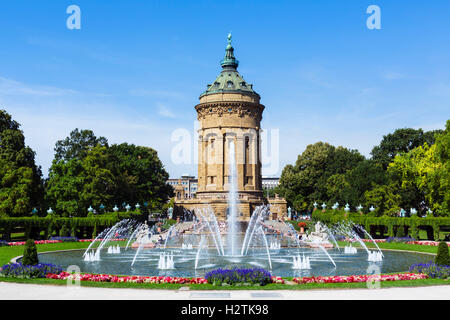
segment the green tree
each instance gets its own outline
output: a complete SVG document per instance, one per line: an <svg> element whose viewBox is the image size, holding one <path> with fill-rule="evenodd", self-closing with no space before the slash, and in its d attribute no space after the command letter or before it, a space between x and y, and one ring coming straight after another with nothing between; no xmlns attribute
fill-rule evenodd
<svg viewBox="0 0 450 320"><path fill-rule="evenodd" d="M5 110L0 110L0 215L13 216L20 216L31 215L31 211L33 207L40 207L42 203L43 193L42 177L41 168L35 165L35 154L30 147L25 146L25 138L22 131L19 129L20 125L15 121L11 117Z"/></svg>
<svg viewBox="0 0 450 320"><path fill-rule="evenodd" d="M123 143L112 145L109 149L111 160L109 164L110 171L114 173L116 186L116 190L114 198L117 203L139 203L150 202L156 208L161 209L163 205L172 195L172 187L166 183L169 176L158 156L157 151L148 147L136 146L132 144Z"/></svg>
<svg viewBox="0 0 450 320"><path fill-rule="evenodd" d="M427 208L431 208L436 215L446 216L449 215L450 201L450 163L449 159L450 141L450 121L447 121L446 130L436 136L436 143L430 147L427 143L408 152L396 156L393 162L389 165L388 170L392 183L396 185L402 198L402 206L420 208L423 212Z"/></svg>
<svg viewBox="0 0 450 320"><path fill-rule="evenodd" d="M54 160L49 170L49 176L46 182L46 193L45 195L46 203L55 210L55 212L64 216L84 216L83 210L86 210L85 204L80 201L80 196L85 182L82 161L77 159L72 159L68 161L58 161Z"/></svg>
<svg viewBox="0 0 450 320"><path fill-rule="evenodd" d="M395 157L392 163L389 164L388 171L390 183L397 191L401 199L399 205L404 208L420 208L425 199L424 193L419 188L417 184L417 164L418 158L424 156L424 150L421 146L414 149L409 152L400 154Z"/></svg>
<svg viewBox="0 0 450 320"><path fill-rule="evenodd" d="M87 207L92 206L97 207L103 203L108 204L113 197L116 189L114 182L114 176L107 167L110 160L107 147L97 145L87 152L86 156L81 160L74 158L67 161L62 160L58 161L55 159L49 171L49 178L46 185L46 200L58 213L62 213L65 216L87 216Z"/></svg>
<svg viewBox="0 0 450 320"><path fill-rule="evenodd" d="M92 148L98 145L108 147L108 140L104 137L96 137L92 130L80 130L77 128L71 132L69 137L65 138L64 140L60 140L56 142L54 152L55 150L55 160L58 161L63 160L68 161L74 159L83 159Z"/></svg>
<svg viewBox="0 0 450 320"><path fill-rule="evenodd" d="M57 152L49 172L49 178L46 184L46 200L56 212L61 213L65 216L86 216L88 207L98 208L102 204L111 209L116 204L127 203L133 205L137 203L149 203L152 209L161 209L171 195L172 189L166 182L168 178L168 174L165 170L155 150L147 147L143 147L125 143L118 145L109 146L104 143L90 145L96 141L105 141L101 139L97 139L91 134L88 144L85 139L81 139L82 147L76 145L80 139L72 139L79 136L75 130L65 141L70 141L66 145L71 145L67 154ZM58 142L55 150L62 144Z"/></svg>
<svg viewBox="0 0 450 320"><path fill-rule="evenodd" d="M114 193L117 189L115 184L113 172L108 167L111 163L112 160L107 147L97 145L90 150L82 161L83 171L83 177L84 183L80 197L81 201L87 205L98 207L103 203L111 205L111 201L114 197Z"/></svg>
<svg viewBox="0 0 450 320"><path fill-rule="evenodd" d="M431 205L435 210L439 211L441 215L450 215L450 120L447 120L445 132L437 136L435 147L435 158L437 162L441 164L439 168L430 179L431 182L428 185L430 189L427 195L429 195L429 201Z"/></svg>
<svg viewBox="0 0 450 320"><path fill-rule="evenodd" d="M283 170L280 180L280 184L277 190L289 203L293 205L296 210L300 210L300 207L304 208L306 203L310 210L314 201L329 201L329 194L333 188L331 184L337 179L343 183L342 177L336 176L329 181L331 176L344 174L349 170L353 168L365 158L355 150L351 150L341 147L335 147L327 143L319 142L312 145L308 145L306 149L297 159L295 165L287 165Z"/></svg>
<svg viewBox="0 0 450 320"><path fill-rule="evenodd" d="M390 162L394 159L396 155L409 152L411 150L426 143L430 145L434 144L436 134L442 133L442 130L438 130L425 132L421 129L404 128L395 130L394 132L384 136L379 145L374 147L371 152L373 160L381 164L385 168L387 168Z"/></svg>
<svg viewBox="0 0 450 320"><path fill-rule="evenodd" d="M345 175L346 180L348 181L349 187L346 191L347 202L352 203L355 205L360 204L366 203L365 192L371 190L374 186L381 185L388 183L388 178L386 172L381 165L372 160L365 160L360 162L352 169L348 171Z"/></svg>
<svg viewBox="0 0 450 320"><path fill-rule="evenodd" d="M400 210L399 204L401 200L400 195L396 194L395 190L392 186L386 185L380 185L382 186L377 186L370 190L365 192L366 204L367 207L374 206L375 208L375 215L378 216L387 215L392 216L396 216Z"/></svg>

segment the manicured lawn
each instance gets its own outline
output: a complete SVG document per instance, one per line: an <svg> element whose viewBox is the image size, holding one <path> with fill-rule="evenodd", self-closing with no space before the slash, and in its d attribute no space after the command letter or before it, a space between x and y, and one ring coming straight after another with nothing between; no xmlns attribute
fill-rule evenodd
<svg viewBox="0 0 450 320"><path fill-rule="evenodd" d="M436 254L437 252L437 246L418 245L402 243L377 243L381 250L382 249L402 250L407 251L412 251L428 253ZM376 245L371 242L365 242L366 246L371 249L376 247ZM338 241L338 245L341 247L348 245L348 242ZM352 246L357 247L361 247L360 243L354 242L353 241Z"/></svg>
<svg viewBox="0 0 450 320"><path fill-rule="evenodd" d="M157 284L123 283L92 282L81 282L81 286L113 288L159 289L176 290L187 286L191 290L292 290L325 289L367 288L367 283L318 284L295 284L291 285L285 284L271 284L264 286L240 286L235 287L231 286L215 286L208 284ZM381 288L394 287L411 287L449 284L449 280L431 279L426 279L422 280L410 280L386 282L380 282ZM380 248L385 249L389 249L413 251L431 253L437 253L437 247L431 246L412 245L401 243L379 243ZM90 244L89 242L65 242L67 243L45 244L37 245L38 252L42 252L58 250L79 249L87 248ZM0 281L6 282L27 283L51 285L65 285L68 283L64 280L46 279L29 279L7 278L0 278ZM0 247L0 265L6 264L13 258L23 254L24 246L9 247ZM370 248L376 248L372 243L365 243ZM338 242L339 246L345 246L347 242ZM123 246L127 243L123 241L116 243ZM286 280L293 280L288 278Z"/></svg>
<svg viewBox="0 0 450 320"><path fill-rule="evenodd" d="M60 250L79 249L83 249L87 248L92 242L65 242L61 243L45 244L40 244L36 245L37 247L38 253L50 251ZM11 259L17 256L22 255L24 250L24 246L9 246L5 247L0 247L0 265L3 265L9 263ZM126 245L126 241L118 241L117 244L121 245ZM98 247L98 244L93 245Z"/></svg>
<svg viewBox="0 0 450 320"><path fill-rule="evenodd" d="M367 288L367 283L353 283L319 284L315 283L307 284L269 284L265 286L214 286L210 284L154 284L132 283L117 283L101 282L81 281L81 286L91 287L112 288L125 288L146 289L177 290L183 287L187 287L191 290L298 290L321 289L338 289L361 288ZM431 279L424 279L422 280L415 280L393 281L380 282L380 288L401 287L414 287L440 285L449 285L449 280ZM0 278L0 281L6 282L25 283L48 285L67 285L67 281L63 280L47 279L28 279L6 278Z"/></svg>

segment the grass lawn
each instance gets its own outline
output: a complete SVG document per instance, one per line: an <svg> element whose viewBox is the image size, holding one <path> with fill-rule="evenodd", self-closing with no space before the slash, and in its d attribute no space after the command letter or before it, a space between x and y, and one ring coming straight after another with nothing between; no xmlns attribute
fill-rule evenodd
<svg viewBox="0 0 450 320"><path fill-rule="evenodd" d="M87 287L114 288L154 289L167 290L177 290L183 287L187 287L191 290L298 290L321 289L336 289L367 288L367 283L350 283L320 284L315 283L307 284L269 284L265 286L214 286L210 284L153 284L131 283L114 283L102 282L82 281L80 286ZM416 287L425 286L448 285L450 281L438 279L425 279L421 280L388 281L380 282L380 288L401 287ZM65 286L68 282L64 280L46 279L29 279L7 278L0 278L0 281L6 282L23 283L46 285L60 285Z"/></svg>
<svg viewBox="0 0 450 320"><path fill-rule="evenodd" d="M367 288L367 283L320 284L295 284L291 285L283 284L271 284L264 286L215 286L208 284L151 284L129 283L86 282L82 281L81 286L113 288L159 289L172 290L177 290L183 287L189 287L190 290L296 290L321 289ZM436 285L449 285L449 280L431 279L424 279L422 280L410 280L386 282L380 282L381 288L394 287L412 287ZM403 250L430 253L437 253L437 247L431 246L412 245L400 243L379 243L380 248L385 249ZM38 252L45 252L49 251L87 248L91 244L88 242L65 242L67 243L43 244L37 245ZM66 285L66 280L42 279L0 278L0 281L5 282L27 283L49 285ZM13 258L23 254L24 246L20 246L14 247L10 246L8 247L0 247L0 265L7 264ZM372 243L365 243L370 248L376 248ZM124 246L127 242L121 241L116 244ZM347 242L338 242L339 246L345 246ZM293 280L288 278L286 280Z"/></svg>
<svg viewBox="0 0 450 320"><path fill-rule="evenodd" d="M400 250L407 251L414 251L419 252L436 254L437 252L437 246L418 245L402 243L377 243L381 250L382 249ZM376 248L376 245L371 242L365 242L366 245L369 249ZM344 247L349 244L347 243L349 242L339 241L338 242L339 247ZM361 248L361 246L358 242L354 242L353 241L352 246Z"/></svg>

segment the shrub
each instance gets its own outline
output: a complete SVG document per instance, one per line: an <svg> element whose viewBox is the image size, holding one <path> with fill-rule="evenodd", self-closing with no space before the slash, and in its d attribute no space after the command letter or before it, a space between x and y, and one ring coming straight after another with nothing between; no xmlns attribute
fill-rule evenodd
<svg viewBox="0 0 450 320"><path fill-rule="evenodd" d="M436 263L428 262L430 263L414 264L410 267L410 272L427 274L430 278L434 278L445 279L449 278L450 274L450 266L446 265L437 265Z"/></svg>
<svg viewBox="0 0 450 320"><path fill-rule="evenodd" d="M263 286L271 282L271 274L267 271L263 269L259 268L244 269L236 268L231 269L219 269L211 271L206 273L205 277L208 283L215 285L239 285L246 284L259 285Z"/></svg>
<svg viewBox="0 0 450 320"><path fill-rule="evenodd" d="M39 263L38 259L36 246L33 239L28 239L25 244L24 252L22 260L23 265L35 265Z"/></svg>
<svg viewBox="0 0 450 320"><path fill-rule="evenodd" d="M449 250L446 242L442 241L439 244L437 254L435 259L435 263L438 265L445 266L449 266L450 264Z"/></svg>
<svg viewBox="0 0 450 320"><path fill-rule="evenodd" d="M47 274L58 274L63 271L62 267L51 264L45 264L27 265L20 263L13 263L2 266L0 269L0 276L6 277L25 278L45 278Z"/></svg>

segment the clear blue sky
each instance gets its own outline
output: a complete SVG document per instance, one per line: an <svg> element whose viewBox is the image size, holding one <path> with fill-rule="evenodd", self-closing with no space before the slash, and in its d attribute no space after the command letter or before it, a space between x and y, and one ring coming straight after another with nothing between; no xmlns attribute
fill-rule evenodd
<svg viewBox="0 0 450 320"><path fill-rule="evenodd" d="M384 135L398 128L408 127L430 129L444 128L445 122L450 116L450 1L414 1L313 0L307 1L164 1L34 0L1 1L0 8L1 49L0 54L0 105L22 124L27 143L37 152L37 164L42 165L45 176L53 158L53 148L56 141L64 138L75 128L92 129L96 135L107 137L110 143L128 142L155 148L172 178L187 173L197 175L196 165L176 165L171 160L171 132L180 127L193 132L196 115L194 108L199 96L220 72L219 62L224 56L227 34L232 31L236 57L240 60L239 71L261 96L265 107L263 129L280 129L280 157L278 175L286 163L293 163L308 144L324 141L358 150L367 156ZM76 3L81 9L81 30L68 30L66 7ZM368 30L366 8L373 3L381 8L381 30Z"/></svg>

